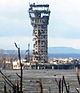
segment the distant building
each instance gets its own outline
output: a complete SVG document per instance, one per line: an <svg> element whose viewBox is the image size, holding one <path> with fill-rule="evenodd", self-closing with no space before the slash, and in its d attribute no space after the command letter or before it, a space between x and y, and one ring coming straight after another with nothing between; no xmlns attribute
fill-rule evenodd
<svg viewBox="0 0 80 93"><path fill-rule="evenodd" d="M20 69L20 65L19 61L13 61L13 69Z"/></svg>
<svg viewBox="0 0 80 93"><path fill-rule="evenodd" d="M41 5L37 5L34 3L32 4L30 4L29 12L29 16L31 20L31 24L33 27L33 42L34 40L33 48L33 52L32 59L33 63L44 63L48 62L48 31L47 27L48 29L47 25L48 27L50 13L49 6L48 4Z"/></svg>

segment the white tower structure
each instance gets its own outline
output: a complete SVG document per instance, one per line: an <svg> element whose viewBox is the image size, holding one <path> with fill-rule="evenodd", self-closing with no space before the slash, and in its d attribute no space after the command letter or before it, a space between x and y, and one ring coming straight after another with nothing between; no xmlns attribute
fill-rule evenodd
<svg viewBox="0 0 80 93"><path fill-rule="evenodd" d="M32 59L34 63L44 63L48 62L48 26L50 13L49 6L48 4L42 4L44 5L40 4L36 5L35 3L31 4L30 5L29 12L29 16L31 20L31 24L33 27L33 42L34 40L33 49L33 54Z"/></svg>

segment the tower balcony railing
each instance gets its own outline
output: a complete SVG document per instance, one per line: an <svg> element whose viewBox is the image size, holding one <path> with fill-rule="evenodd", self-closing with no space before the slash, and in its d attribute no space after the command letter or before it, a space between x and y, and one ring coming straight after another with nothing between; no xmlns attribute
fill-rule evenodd
<svg viewBox="0 0 80 93"><path fill-rule="evenodd" d="M41 25L46 24L47 26L48 22L48 17L43 16L43 18L40 18L36 20L36 17L32 18L35 20L31 20L31 24L34 25L32 24Z"/></svg>

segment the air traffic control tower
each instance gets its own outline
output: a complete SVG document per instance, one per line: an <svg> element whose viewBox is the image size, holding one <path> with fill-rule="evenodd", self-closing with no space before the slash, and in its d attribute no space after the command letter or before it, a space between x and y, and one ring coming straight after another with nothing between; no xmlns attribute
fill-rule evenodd
<svg viewBox="0 0 80 93"><path fill-rule="evenodd" d="M33 42L33 47L32 62L35 63L47 63L48 61L48 30L49 18L50 14L49 5L47 4L40 4L36 5L35 3L31 4L30 5L29 12L29 16L31 20L31 24L33 27L33 40L34 44Z"/></svg>

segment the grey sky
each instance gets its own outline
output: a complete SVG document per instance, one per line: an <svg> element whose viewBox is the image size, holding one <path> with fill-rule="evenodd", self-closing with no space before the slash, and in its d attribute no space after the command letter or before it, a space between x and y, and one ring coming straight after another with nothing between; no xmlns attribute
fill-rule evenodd
<svg viewBox="0 0 80 93"><path fill-rule="evenodd" d="M80 1L78 0L43 0L45 1L41 0L0 0L0 48L7 49L14 49L14 42L17 42L22 48L26 49L28 43L31 43L32 45L32 27L30 23L29 14L28 16L29 1L30 3L34 3L34 2L38 4L41 3L46 3L50 5L50 7L51 13L48 27L49 39L49 46L65 46L77 48L80 48L80 43L79 45L80 39ZM76 43L73 43L74 42Z"/></svg>

